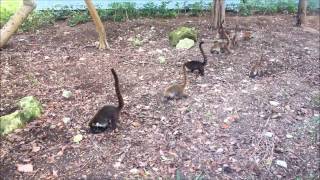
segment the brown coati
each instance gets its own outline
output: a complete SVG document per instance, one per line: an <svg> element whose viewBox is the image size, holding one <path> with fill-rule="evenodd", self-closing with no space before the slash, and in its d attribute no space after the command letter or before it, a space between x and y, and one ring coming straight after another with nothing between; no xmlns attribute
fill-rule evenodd
<svg viewBox="0 0 320 180"><path fill-rule="evenodd" d="M204 43L202 40L199 44L199 48L201 53L203 57L203 62L197 61L191 61L187 62L184 64L187 68L193 72L196 70L198 70L201 76L204 76L204 67L207 63L207 57L204 52L202 46Z"/></svg>
<svg viewBox="0 0 320 180"><path fill-rule="evenodd" d="M170 86L165 90L163 96L164 94L164 99L165 101L173 99L177 99L188 96L184 93L184 90L186 86L187 82L186 71L186 67L187 66L183 65L183 73L184 79L182 84L175 84Z"/></svg>
<svg viewBox="0 0 320 180"><path fill-rule="evenodd" d="M230 50L231 42L230 38L225 31L224 31L222 32L224 37L226 37L227 40L226 41L224 40L216 40L214 41L212 46L210 50L210 51L212 54L216 54L228 52L230 55L232 52L231 48Z"/></svg>
<svg viewBox="0 0 320 180"><path fill-rule="evenodd" d="M258 76L258 77L262 77L266 72L264 65L265 61L263 58L263 55L261 55L260 60L255 63L252 67L250 72L249 75L250 78L254 78Z"/></svg>
<svg viewBox="0 0 320 180"><path fill-rule="evenodd" d="M117 126L119 119L120 112L124 105L124 102L122 96L120 92L119 83L118 77L114 69L110 69L114 77L115 85L115 89L118 100L118 106L108 105L103 106L95 115L91 121L90 120L89 126L92 133L100 133L104 131L108 128L109 128L110 126L111 130L115 130Z"/></svg>

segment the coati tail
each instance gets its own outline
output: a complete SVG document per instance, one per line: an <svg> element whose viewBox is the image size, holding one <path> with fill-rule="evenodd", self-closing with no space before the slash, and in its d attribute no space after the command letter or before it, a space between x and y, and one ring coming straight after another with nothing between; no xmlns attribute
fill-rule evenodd
<svg viewBox="0 0 320 180"><path fill-rule="evenodd" d="M120 92L119 83L118 77L114 69L111 69L112 73L114 77L115 83L115 89L118 100L118 109L121 110L123 108L124 104L124 102L122 96Z"/></svg>
<svg viewBox="0 0 320 180"><path fill-rule="evenodd" d="M205 65L207 64L207 57L204 52L202 46L204 43L202 40L199 44L199 48L204 60L202 64Z"/></svg>
<svg viewBox="0 0 320 180"><path fill-rule="evenodd" d="M183 68L183 72L184 80L182 85L184 89L185 88L187 83L187 79L186 75L187 77L186 72L186 66L184 63Z"/></svg>

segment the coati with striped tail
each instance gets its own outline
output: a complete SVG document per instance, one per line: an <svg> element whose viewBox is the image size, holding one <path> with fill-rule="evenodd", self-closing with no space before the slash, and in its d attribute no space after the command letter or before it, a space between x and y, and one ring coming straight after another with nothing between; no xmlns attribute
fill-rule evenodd
<svg viewBox="0 0 320 180"><path fill-rule="evenodd" d="M207 57L204 52L202 46L204 43L202 40L199 44L199 48L201 53L203 57L203 62L197 61L191 61L187 62L184 64L187 68L193 72L197 69L201 76L204 76L204 67L207 63Z"/></svg>
<svg viewBox="0 0 320 180"><path fill-rule="evenodd" d="M120 92L119 83L118 77L114 69L110 69L113 75L115 83L115 89L118 100L118 106L108 105L103 106L95 115L91 121L90 120L89 126L92 133L100 133L104 131L111 126L111 130L115 130L117 126L118 120L119 122L119 117L121 109L124 107L124 102L122 96Z"/></svg>
<svg viewBox="0 0 320 180"><path fill-rule="evenodd" d="M184 63L183 68L183 73L184 79L182 84L175 84L171 86L168 87L164 92L164 100L166 101L172 99L179 99L187 96L184 92L184 90L186 86L187 82L186 71L186 66Z"/></svg>
<svg viewBox="0 0 320 180"><path fill-rule="evenodd" d="M265 62L266 62L264 58L263 59L263 54L262 54L259 61L256 62L252 67L250 71L249 76L250 78L261 77L265 75L266 71L264 65L265 67Z"/></svg>

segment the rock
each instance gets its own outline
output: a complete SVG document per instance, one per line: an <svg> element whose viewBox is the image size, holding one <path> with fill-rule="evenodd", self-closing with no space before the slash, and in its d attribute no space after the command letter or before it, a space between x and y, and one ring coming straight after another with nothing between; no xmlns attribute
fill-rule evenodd
<svg viewBox="0 0 320 180"><path fill-rule="evenodd" d="M162 64L164 64L166 61L165 57L161 56L157 59L159 59L159 63Z"/></svg>
<svg viewBox="0 0 320 180"><path fill-rule="evenodd" d="M275 101L269 101L270 105L275 106L279 106L281 104L279 102Z"/></svg>
<svg viewBox="0 0 320 180"><path fill-rule="evenodd" d="M19 101L17 105L20 109L10 114L0 117L0 135L4 135L9 133L15 130L15 129L23 127L27 122L29 122L34 119L40 117L42 111L42 107L40 103L37 99L32 96L28 96L23 98Z"/></svg>
<svg viewBox="0 0 320 180"><path fill-rule="evenodd" d="M71 120L71 118L67 117L65 117L61 120L63 120L64 124L68 124Z"/></svg>
<svg viewBox="0 0 320 180"><path fill-rule="evenodd" d="M216 153L221 154L219 153L223 153L224 149L223 151L223 148L218 148L220 149L217 149Z"/></svg>
<svg viewBox="0 0 320 180"><path fill-rule="evenodd" d="M265 136L270 138L273 137L274 134L271 132L265 132L264 135Z"/></svg>
<svg viewBox="0 0 320 180"><path fill-rule="evenodd" d="M62 95L63 97L67 99L71 97L72 96L72 92L67 90L63 90Z"/></svg>
<svg viewBox="0 0 320 180"><path fill-rule="evenodd" d="M33 172L33 165L31 164L17 164L16 167L17 165L17 170L20 172Z"/></svg>
<svg viewBox="0 0 320 180"><path fill-rule="evenodd" d="M286 168L287 168L287 163L284 161L280 160L276 160L276 164L279 166Z"/></svg>
<svg viewBox="0 0 320 180"><path fill-rule="evenodd" d="M172 46L176 46L179 42L181 40L185 38L188 38L194 40L192 41L197 41L197 33L195 29L186 27L179 27L179 28L169 33L169 37L170 45Z"/></svg>
<svg viewBox="0 0 320 180"><path fill-rule="evenodd" d="M287 133L286 138L290 139L294 137L290 134L288 134Z"/></svg>
<svg viewBox="0 0 320 180"><path fill-rule="evenodd" d="M133 174L138 174L139 172L139 170L135 168L134 168L130 170L130 173Z"/></svg>
<svg viewBox="0 0 320 180"><path fill-rule="evenodd" d="M187 38L183 38L185 39L180 40L178 44L176 46L177 49L189 49L194 46L195 43L194 40Z"/></svg>

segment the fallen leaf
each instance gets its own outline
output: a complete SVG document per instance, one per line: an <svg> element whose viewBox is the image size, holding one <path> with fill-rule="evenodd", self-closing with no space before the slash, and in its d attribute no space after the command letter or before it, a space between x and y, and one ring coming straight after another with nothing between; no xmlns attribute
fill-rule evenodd
<svg viewBox="0 0 320 180"><path fill-rule="evenodd" d="M224 129L228 129L230 126L228 124L224 123L220 126Z"/></svg>
<svg viewBox="0 0 320 180"><path fill-rule="evenodd" d="M16 167L17 165L17 170L20 172L33 172L33 165L31 164L17 164Z"/></svg>
<svg viewBox="0 0 320 180"><path fill-rule="evenodd" d="M83 135L81 134L77 134L77 135L73 137L73 142L77 143L81 143L79 142L83 139Z"/></svg>
<svg viewBox="0 0 320 180"><path fill-rule="evenodd" d="M32 152L38 152L41 148L37 146L33 145L32 148Z"/></svg>

